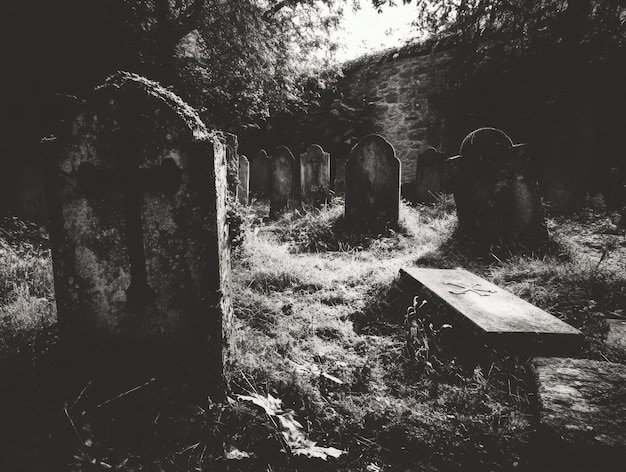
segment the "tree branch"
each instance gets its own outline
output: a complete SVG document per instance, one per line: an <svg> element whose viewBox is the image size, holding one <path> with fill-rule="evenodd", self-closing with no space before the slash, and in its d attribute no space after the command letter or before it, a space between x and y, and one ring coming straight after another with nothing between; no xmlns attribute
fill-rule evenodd
<svg viewBox="0 0 626 472"><path fill-rule="evenodd" d="M277 3L271 8L265 11L263 15L264 19L268 19L276 13L285 7L290 6L296 6L302 0L282 0Z"/></svg>

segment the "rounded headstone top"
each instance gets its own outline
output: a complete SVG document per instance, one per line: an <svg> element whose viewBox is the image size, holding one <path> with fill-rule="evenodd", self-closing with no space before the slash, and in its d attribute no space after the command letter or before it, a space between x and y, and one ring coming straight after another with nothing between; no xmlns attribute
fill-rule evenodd
<svg viewBox="0 0 626 472"><path fill-rule="evenodd" d="M501 130L494 128L484 127L486 128L480 128L468 134L462 142L460 150L460 155L464 158L474 159L487 158L487 159L496 158L511 150L513 143L511 139Z"/></svg>
<svg viewBox="0 0 626 472"><path fill-rule="evenodd" d="M273 157L276 157L290 159L294 160L295 159L291 151L287 146L282 145L277 147L276 151Z"/></svg>
<svg viewBox="0 0 626 472"><path fill-rule="evenodd" d="M204 140L215 134L210 132L202 121L197 111L178 96L158 83L137 74L123 71L118 71L107 78L103 84L97 87L94 91L97 95L104 96L111 98L118 98L125 94L129 95L150 97L163 104L177 115L187 126L192 131L194 139ZM143 102L133 102L126 105L135 111L142 106ZM133 100L127 96L127 100ZM114 101L109 102L112 105Z"/></svg>

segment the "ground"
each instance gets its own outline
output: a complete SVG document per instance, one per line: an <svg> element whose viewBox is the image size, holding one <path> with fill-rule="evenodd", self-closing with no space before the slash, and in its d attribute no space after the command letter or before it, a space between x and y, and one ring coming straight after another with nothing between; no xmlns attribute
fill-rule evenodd
<svg viewBox="0 0 626 472"><path fill-rule="evenodd" d="M243 237L233 253L233 302L236 317L227 401L223 404L183 402L163 408L155 406L150 382L109 403L107 413L89 407L90 386L66 393L54 404L40 375L49 343L54 344L55 316L45 229L6 219L0 237L0 316L5 322L0 331L0 352L6 376L15 376L13 395L6 393L12 412L7 418L19 424L8 442L11 452L0 458L17 470L44 470L48 454L56 454L55 461L73 464L70 470L304 470L376 471L384 470L536 470L534 405L525 356L487 350L458 327L442 327L446 320L428 304L422 305L397 277L400 267L417 264L434 267L465 267L576 326L586 335L581 357L624 363L626 358L604 346L604 318L625 318L626 294L626 243L616 215L607 213L595 202L578 215L547 219L553 243L537 254L474 257L454 232L456 220L452 198L444 197L433 206L412 206L402 203L400 226L381 235L356 235L343 225L343 206L339 198L326 208L293 209L274 222L265 218L267 202L254 202L244 213Z"/></svg>

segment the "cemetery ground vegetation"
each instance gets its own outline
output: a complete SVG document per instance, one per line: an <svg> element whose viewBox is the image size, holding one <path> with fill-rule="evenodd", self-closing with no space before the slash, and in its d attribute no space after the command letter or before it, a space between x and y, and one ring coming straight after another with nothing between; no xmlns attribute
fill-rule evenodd
<svg viewBox="0 0 626 472"><path fill-rule="evenodd" d="M93 404L93 384L64 390L52 368L55 318L50 259L45 229L13 219L3 219L0 234L0 291L2 383L2 423L11 436L3 439L2 468L32 470L369 470L533 470L534 419L526 356L486 350L457 326L443 327L447 322L434 304L424 304L397 274L400 267L416 264L435 267L463 266L582 329L586 339L580 357L626 362L603 344L604 318L623 318L626 301L626 243L616 215L592 200L581 214L548 219L553 245L547 254L473 258L455 232L454 202L448 195L431 206L403 204L397 229L359 237L342 225L343 203L338 197L322 208L292 208L275 221L265 218L268 202L255 200L249 208L240 209L242 237L233 255L233 300L235 318L228 401L220 403L193 400L183 389L162 399L159 380L138 381L110 396L102 409Z"/></svg>

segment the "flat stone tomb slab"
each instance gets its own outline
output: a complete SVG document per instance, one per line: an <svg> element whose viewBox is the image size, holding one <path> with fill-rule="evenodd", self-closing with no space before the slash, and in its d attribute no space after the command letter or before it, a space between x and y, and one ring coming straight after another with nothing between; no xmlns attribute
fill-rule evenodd
<svg viewBox="0 0 626 472"><path fill-rule="evenodd" d="M626 459L626 365L582 359L562 358L537 358L532 361L532 368L536 384L538 405L540 442L546 450L546 457L552 456L555 461L568 462L577 466L574 470L624 470L624 459Z"/></svg>
<svg viewBox="0 0 626 472"><path fill-rule="evenodd" d="M426 298L443 305L449 315L462 324L468 327L487 344L491 346L502 343L510 348L531 352L551 352L578 347L583 338L581 332L550 314L472 273L460 268L452 269L404 268L399 271L402 275L414 281Z"/></svg>

